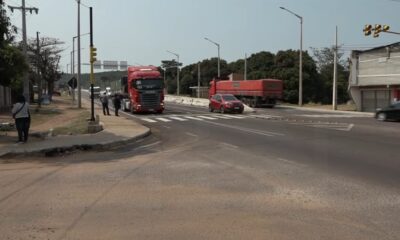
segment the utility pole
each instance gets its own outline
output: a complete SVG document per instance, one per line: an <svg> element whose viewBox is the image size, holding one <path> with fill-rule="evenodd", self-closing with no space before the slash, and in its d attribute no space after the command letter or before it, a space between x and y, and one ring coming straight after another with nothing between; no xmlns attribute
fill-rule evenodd
<svg viewBox="0 0 400 240"><path fill-rule="evenodd" d="M200 61L198 64L198 77L197 88L198 86L197 91L197 98L200 98L200 81L201 77L200 66Z"/></svg>
<svg viewBox="0 0 400 240"><path fill-rule="evenodd" d="M172 54L176 56L177 57L177 61L176 65L177 69L177 94L179 97L180 93L180 69L179 54L172 52L168 50L167 51L167 52Z"/></svg>
<svg viewBox="0 0 400 240"><path fill-rule="evenodd" d="M78 64L77 69L78 70L77 74L77 78L78 96L78 108L82 108L81 101L81 55L80 36L80 0L77 0L78 6L77 4L78 10L77 29L77 40L78 38L77 45L77 49L78 53L77 64Z"/></svg>
<svg viewBox="0 0 400 240"><path fill-rule="evenodd" d="M334 64L333 81L333 85L332 104L332 108L333 110L337 110L337 63L338 59L337 55L338 49L338 27L336 26L335 40L334 55Z"/></svg>
<svg viewBox="0 0 400 240"><path fill-rule="evenodd" d="M90 14L90 83L91 89L90 87L91 95L91 121L93 122L95 121L94 112L94 79L94 62L97 61L96 57L97 53L97 49L93 47L93 22L92 7L89 8Z"/></svg>
<svg viewBox="0 0 400 240"><path fill-rule="evenodd" d="M247 80L247 53L245 53L244 66L244 80Z"/></svg>
<svg viewBox="0 0 400 240"><path fill-rule="evenodd" d="M30 8L25 7L25 0L22 0L22 6L20 7L12 6L8 6L12 13L15 9L20 10L21 10L22 16L22 23L23 39L22 43L23 53L25 57L26 61L27 61L27 40L26 19L26 11L29 11L32 15L32 11L38 14L39 9L34 7ZM27 102L29 102L30 98L29 87L30 87L29 82L29 75L27 71L24 75L23 80L24 78L23 87L23 94Z"/></svg>
<svg viewBox="0 0 400 240"><path fill-rule="evenodd" d="M40 79L39 78L38 95L38 104L39 108L41 107L42 91L42 79L40 75L40 66L41 62L40 53L39 34L38 30L36 33L37 47L37 75Z"/></svg>

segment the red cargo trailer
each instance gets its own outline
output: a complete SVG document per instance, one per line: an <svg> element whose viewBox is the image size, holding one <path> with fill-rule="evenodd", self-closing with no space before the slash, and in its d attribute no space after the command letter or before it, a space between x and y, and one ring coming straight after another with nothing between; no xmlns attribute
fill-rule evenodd
<svg viewBox="0 0 400 240"><path fill-rule="evenodd" d="M248 80L234 81L228 80L218 81L214 80L210 82L209 97L215 94L233 94L243 102L251 107L272 107L276 104L276 100L282 99L283 93L283 81L276 79L261 79L259 80Z"/></svg>

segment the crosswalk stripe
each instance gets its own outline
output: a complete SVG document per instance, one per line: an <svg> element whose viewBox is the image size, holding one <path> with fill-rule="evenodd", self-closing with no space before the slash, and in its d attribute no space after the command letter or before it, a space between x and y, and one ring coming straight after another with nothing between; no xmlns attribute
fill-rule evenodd
<svg viewBox="0 0 400 240"><path fill-rule="evenodd" d="M158 118L155 119L165 122L171 122L171 120L164 118L160 118L162 117Z"/></svg>
<svg viewBox="0 0 400 240"><path fill-rule="evenodd" d="M206 116L199 116L197 117L211 120L216 120L217 118L210 117Z"/></svg>
<svg viewBox="0 0 400 240"><path fill-rule="evenodd" d="M157 121L147 118L141 118L141 120L152 123L157 122Z"/></svg>
<svg viewBox="0 0 400 240"><path fill-rule="evenodd" d="M190 116L186 116L184 117L190 119L194 120L203 121L203 119L198 118Z"/></svg>
<svg viewBox="0 0 400 240"><path fill-rule="evenodd" d="M183 118L177 117L170 117L168 118L180 121L186 121L188 120Z"/></svg>
<svg viewBox="0 0 400 240"><path fill-rule="evenodd" d="M225 119L231 119L231 118L226 116L220 115L212 115L218 118Z"/></svg>
<svg viewBox="0 0 400 240"><path fill-rule="evenodd" d="M239 119L243 119L247 117L241 116L228 115L227 117Z"/></svg>

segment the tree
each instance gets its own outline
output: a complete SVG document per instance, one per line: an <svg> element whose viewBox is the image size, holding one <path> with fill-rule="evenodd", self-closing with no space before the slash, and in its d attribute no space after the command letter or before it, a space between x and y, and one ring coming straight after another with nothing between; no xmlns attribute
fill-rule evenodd
<svg viewBox="0 0 400 240"><path fill-rule="evenodd" d="M51 97L54 90L54 83L61 78L61 72L58 70L60 58L61 58L60 53L64 50L58 47L64 43L54 38L44 37L39 40L39 51L37 48L37 43L36 39L30 39L28 42L28 51L29 61L31 65L32 73L33 78L31 79L35 84L39 86L39 91L41 91L42 86L40 86L40 77L46 84L47 94ZM40 76L36 75L39 71Z"/></svg>
<svg viewBox="0 0 400 240"><path fill-rule="evenodd" d="M320 90L320 92L324 94L321 98L321 102L327 104L332 102L333 75L334 65L334 47L329 48L327 47L320 49L312 48L313 53L314 57L317 61L317 64L319 73L319 77L322 83ZM346 62L343 58L343 52L338 52L338 63L337 67L338 73L337 83L338 103L344 103L349 100L349 96L347 90L349 73L346 66Z"/></svg>
<svg viewBox="0 0 400 240"><path fill-rule="evenodd" d="M275 61L274 69L272 72L271 76L278 79L282 79L284 82L284 100L293 103L297 103L299 94L298 90L299 86L299 52L292 50L288 50L284 51L280 51L276 54ZM304 102L318 102L322 95L318 93L321 86L321 81L319 80L315 62L306 50L303 53L303 96Z"/></svg>
<svg viewBox="0 0 400 240"><path fill-rule="evenodd" d="M28 65L27 64L24 56L20 50L13 44L14 36L17 32L15 27L11 25L9 19L6 15L5 5L3 0L0 0L0 74L1 78L0 85L11 87L15 91L22 89L22 78L24 74L28 69Z"/></svg>

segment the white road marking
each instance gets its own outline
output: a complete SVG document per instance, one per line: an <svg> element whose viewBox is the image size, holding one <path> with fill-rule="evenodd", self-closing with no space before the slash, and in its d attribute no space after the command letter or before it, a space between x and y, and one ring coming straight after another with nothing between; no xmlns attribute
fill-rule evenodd
<svg viewBox="0 0 400 240"><path fill-rule="evenodd" d="M190 116L183 116L186 118L194 120L203 121L205 120L198 118Z"/></svg>
<svg viewBox="0 0 400 240"><path fill-rule="evenodd" d="M211 120L216 120L217 118L210 117L206 116L197 116L200 118Z"/></svg>
<svg viewBox="0 0 400 240"><path fill-rule="evenodd" d="M232 118L222 115L212 115L215 117L223 119L232 119Z"/></svg>
<svg viewBox="0 0 400 240"><path fill-rule="evenodd" d="M215 125L219 126L233 129L246 132L257 134L270 137L279 136L285 136L284 134L275 132L265 131L253 129L248 128L240 127L224 124L205 120L204 122L214 125Z"/></svg>
<svg viewBox="0 0 400 240"><path fill-rule="evenodd" d="M151 147L152 147L161 143L162 142L159 141L149 144L137 147L135 150L140 149Z"/></svg>
<svg viewBox="0 0 400 240"><path fill-rule="evenodd" d="M351 130L354 126L354 124L340 123L324 123L319 121L316 123L289 123L292 125L298 125L310 127L327 129L331 130L346 131L351 131Z"/></svg>
<svg viewBox="0 0 400 240"><path fill-rule="evenodd" d="M164 128L170 129L171 127L163 125Z"/></svg>
<svg viewBox="0 0 400 240"><path fill-rule="evenodd" d="M180 121L186 121L188 120L183 118L172 116L168 118Z"/></svg>
<svg viewBox="0 0 400 240"><path fill-rule="evenodd" d="M354 124L350 124L347 128L346 131L350 131L354 126Z"/></svg>
<svg viewBox="0 0 400 240"><path fill-rule="evenodd" d="M247 117L242 116L228 115L227 116L227 117L239 119L243 119Z"/></svg>
<svg viewBox="0 0 400 240"><path fill-rule="evenodd" d="M147 118L140 118L141 120L151 123L157 122L157 121Z"/></svg>
<svg viewBox="0 0 400 240"><path fill-rule="evenodd" d="M161 121L164 122L171 122L171 120L164 118L159 117L161 118L156 118L156 119Z"/></svg>
<svg viewBox="0 0 400 240"><path fill-rule="evenodd" d="M219 144L225 146L227 147L230 148L238 149L239 147L238 146L223 142Z"/></svg>
<svg viewBox="0 0 400 240"><path fill-rule="evenodd" d="M198 137L198 135L188 132L185 132L185 134L186 134L193 137Z"/></svg>
<svg viewBox="0 0 400 240"><path fill-rule="evenodd" d="M334 114L300 114L296 116L299 116L313 118L349 118L360 117L364 117L362 116L356 115Z"/></svg>

